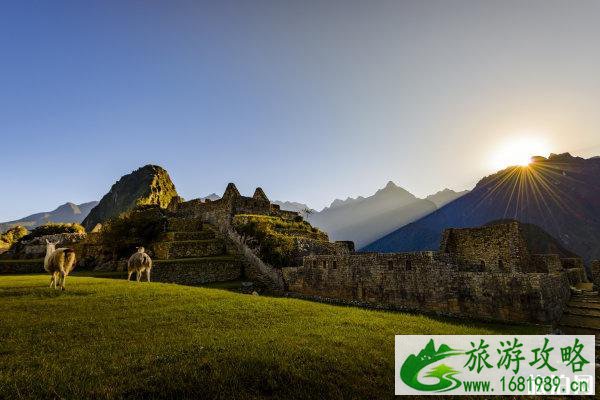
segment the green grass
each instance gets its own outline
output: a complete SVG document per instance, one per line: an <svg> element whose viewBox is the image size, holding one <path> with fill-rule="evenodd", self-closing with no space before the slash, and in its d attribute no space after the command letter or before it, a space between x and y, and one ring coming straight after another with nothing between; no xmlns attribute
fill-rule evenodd
<svg viewBox="0 0 600 400"><path fill-rule="evenodd" d="M67 292L48 289L49 277L44 275L0 276L0 398L249 398L393 398L393 346L395 334L533 333L537 328L467 323L406 314L327 305L294 299L244 295L223 290L154 283L128 283L122 280L75 276L67 278Z"/></svg>
<svg viewBox="0 0 600 400"><path fill-rule="evenodd" d="M123 279L127 279L127 271L96 271L76 270L68 276L70 277L89 277L102 278ZM69 279L71 278L66 278Z"/></svg>
<svg viewBox="0 0 600 400"><path fill-rule="evenodd" d="M96 271L76 271L69 276L84 277L109 278L114 279L127 279L127 271L104 271L100 272ZM217 282L205 283L198 285L199 287L220 289L236 291L240 291L242 287L242 280L233 280L231 281ZM133 275L131 279L135 280L135 275Z"/></svg>

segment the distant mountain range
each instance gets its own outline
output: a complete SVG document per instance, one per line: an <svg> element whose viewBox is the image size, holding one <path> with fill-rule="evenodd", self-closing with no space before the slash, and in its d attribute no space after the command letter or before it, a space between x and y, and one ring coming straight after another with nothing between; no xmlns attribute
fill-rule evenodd
<svg viewBox="0 0 600 400"><path fill-rule="evenodd" d="M491 221L508 218L537 225L554 237L567 249L583 257L587 262L600 258L600 178L600 158L585 159L565 153L558 155L552 154L547 159L543 157L535 157L533 163L527 167L511 167L482 179L472 191L426 216L396 230L364 247L364 251L394 252L405 251L434 250L438 248L443 230L449 227L471 227L483 225Z"/></svg>
<svg viewBox="0 0 600 400"><path fill-rule="evenodd" d="M391 181L386 186L371 196L367 197L348 198L344 200L336 199L330 205L319 212L313 212L307 216L308 221L312 224L327 232L332 240L353 240L357 249L407 224L435 211L438 207L454 200L467 192L457 192L447 189L429 196L425 199L420 199Z"/></svg>
<svg viewBox="0 0 600 400"><path fill-rule="evenodd" d="M304 214L306 210L310 210L312 212L316 212L307 205L302 203L290 201L284 201L286 202L278 201L272 201L272 204L279 205L282 210L298 212L304 215Z"/></svg>
<svg viewBox="0 0 600 400"><path fill-rule="evenodd" d="M450 189L445 189L432 195L427 196L425 199L430 201L434 203L436 207L440 208L454 200L470 192L467 190L456 192Z"/></svg>
<svg viewBox="0 0 600 400"><path fill-rule="evenodd" d="M52 211L33 214L17 220L4 222L0 223L0 233L16 225L24 226L28 229L32 229L38 226L51 222L76 223L80 223L86 218L89 213L98 203L96 200L78 205L70 202L64 204Z"/></svg>
<svg viewBox="0 0 600 400"><path fill-rule="evenodd" d="M202 197L199 199L203 201L207 200L207 199L212 201L219 200L221 197L215 193L213 193L209 195L204 197Z"/></svg>

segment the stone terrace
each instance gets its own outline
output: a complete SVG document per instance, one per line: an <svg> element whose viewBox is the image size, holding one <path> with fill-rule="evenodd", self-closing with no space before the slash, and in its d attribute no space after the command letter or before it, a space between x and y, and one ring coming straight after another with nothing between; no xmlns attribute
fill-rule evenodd
<svg viewBox="0 0 600 400"><path fill-rule="evenodd" d="M155 281L194 285L213 282L220 282L240 279L243 275L243 265L242 260L225 238L211 225L197 218L169 218L167 226L167 230L162 239L151 247L156 257L152 271L152 276Z"/></svg>

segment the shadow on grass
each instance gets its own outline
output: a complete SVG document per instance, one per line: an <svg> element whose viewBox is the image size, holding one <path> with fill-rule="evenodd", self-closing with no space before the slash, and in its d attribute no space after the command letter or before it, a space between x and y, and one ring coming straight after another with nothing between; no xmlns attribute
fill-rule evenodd
<svg viewBox="0 0 600 400"><path fill-rule="evenodd" d="M65 296L69 296L82 297L91 295L92 293L88 292L68 289L64 291L47 287L35 286L37 287L26 287L15 289L14 288L8 289L0 289L0 298L23 297L43 299L41 298L55 298Z"/></svg>
<svg viewBox="0 0 600 400"><path fill-rule="evenodd" d="M103 278L121 280L127 280L127 272L123 271L109 271L105 272L93 271L75 271L70 275L76 277ZM215 289L219 289L238 292L242 289L242 280L234 280L232 281L216 282L193 285L194 286ZM135 273L132 277L132 281L135 282L136 278ZM145 282L145 275L142 281Z"/></svg>
<svg viewBox="0 0 600 400"><path fill-rule="evenodd" d="M114 279L127 279L127 272L123 271L108 271L104 272L96 271L88 271L82 270L84 271L74 271L70 276L79 277L101 278Z"/></svg>

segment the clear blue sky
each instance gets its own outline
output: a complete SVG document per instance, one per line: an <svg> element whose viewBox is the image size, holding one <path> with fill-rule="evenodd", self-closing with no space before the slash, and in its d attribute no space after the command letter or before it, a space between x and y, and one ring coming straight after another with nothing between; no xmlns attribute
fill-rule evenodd
<svg viewBox="0 0 600 400"><path fill-rule="evenodd" d="M169 171L180 193L188 199L223 190L229 181L236 182L243 194L261 185L272 199L301 201L319 209L337 197L368 195L391 179L421 197L446 187L461 189L471 187L481 176L492 172L489 161L497 148L523 135L541 137L550 152L570 151L585 156L600 154L600 1L504 1L399 1L120 1L3 1L0 5L0 136L1 172L0 221L54 208L65 201L80 202L99 199L120 176L147 163L161 164Z"/></svg>

